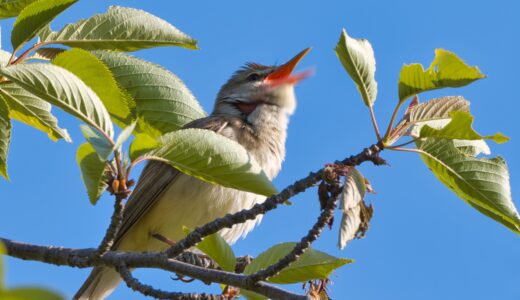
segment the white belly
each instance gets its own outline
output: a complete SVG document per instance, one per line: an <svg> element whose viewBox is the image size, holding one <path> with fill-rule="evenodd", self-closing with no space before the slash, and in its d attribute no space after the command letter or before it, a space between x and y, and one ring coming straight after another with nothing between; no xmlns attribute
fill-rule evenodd
<svg viewBox="0 0 520 300"><path fill-rule="evenodd" d="M227 214L250 208L255 204L265 201L267 197L204 182L195 178L182 174L167 189L163 195L150 210L128 233L117 249L122 250L145 251L158 251L169 247L165 243L161 242L150 236L154 233L158 233L176 242L184 237L183 226L193 229ZM230 243L234 243L239 237L244 236L249 232L261 221L262 214L255 219L221 230L220 234Z"/></svg>

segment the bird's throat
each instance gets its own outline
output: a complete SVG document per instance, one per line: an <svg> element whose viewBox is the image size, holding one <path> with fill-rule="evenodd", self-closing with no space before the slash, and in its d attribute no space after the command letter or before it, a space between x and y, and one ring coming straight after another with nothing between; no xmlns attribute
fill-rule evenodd
<svg viewBox="0 0 520 300"><path fill-rule="evenodd" d="M238 110L248 116L256 109L259 103L237 103L236 106Z"/></svg>

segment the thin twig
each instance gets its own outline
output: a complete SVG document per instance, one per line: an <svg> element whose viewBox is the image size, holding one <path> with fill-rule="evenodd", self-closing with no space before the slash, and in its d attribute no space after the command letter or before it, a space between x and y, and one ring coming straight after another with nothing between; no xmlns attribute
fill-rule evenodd
<svg viewBox="0 0 520 300"><path fill-rule="evenodd" d="M142 294L146 296L150 296L159 299L191 300L223 300L228 299L223 295L218 295L202 293L191 293L169 292L164 291L142 283L134 277L132 275L130 271L126 265L121 264L115 268L129 288Z"/></svg>
<svg viewBox="0 0 520 300"><path fill-rule="evenodd" d="M337 198L340 193L339 187L332 196L329 197L326 205L315 224L293 249L291 252L274 264L268 267L248 276L247 281L254 282L263 281L274 276L294 262L301 256L320 235L324 227L328 224L334 213Z"/></svg>

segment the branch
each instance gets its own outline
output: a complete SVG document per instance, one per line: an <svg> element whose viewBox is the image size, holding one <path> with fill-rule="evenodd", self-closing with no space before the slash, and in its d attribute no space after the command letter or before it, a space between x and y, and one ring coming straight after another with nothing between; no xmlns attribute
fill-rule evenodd
<svg viewBox="0 0 520 300"><path fill-rule="evenodd" d="M236 224L244 223L245 221L254 219L259 215L274 209L280 204L284 203L292 197L304 191L313 186L322 179L324 172L323 168L316 172L312 172L306 177L297 181L283 190L278 194L267 198L265 202L255 205L250 209L245 210L232 214L228 214L224 217L215 220L195 229L183 239L179 241L173 246L168 249L164 252L168 257L174 257L186 250L201 242L204 237L215 233L224 228L229 228ZM363 151L356 155L351 156L341 161L335 163L351 166L356 166L366 161L370 161L377 165L383 165L387 162L378 155L383 149L381 142L364 149Z"/></svg>
<svg viewBox="0 0 520 300"><path fill-rule="evenodd" d="M326 207L313 227L308 233L297 245L290 254L272 266L250 276L213 269L208 269L208 265L200 266L180 261L191 259L185 251L200 242L205 236L215 233L224 228L250 220L254 219L258 216L274 209L294 196L317 184L326 174L325 169L320 169L287 187L278 194L268 198L265 202L256 205L249 209L225 216L197 228L181 240L164 252L137 253L130 252L108 251L120 224L123 197L119 195L111 224L99 249L74 249L59 247L31 245L0 238L6 247L8 255L22 259L81 268L100 266L116 268L128 285L132 288L150 295L180 297L184 297L190 294L170 293L158 290L141 283L130 274L128 270L132 268L156 268L195 278L205 282L215 282L249 290L273 299L310 299L310 296L295 294L262 281L258 281L274 275L294 261L301 255L318 236L328 220L332 217L339 188L334 189ZM378 156L383 149L382 142L377 143L359 153L336 163L348 166L356 166L369 160L376 165L386 164L385 160ZM202 264L212 264L207 261L198 261Z"/></svg>
<svg viewBox="0 0 520 300"><path fill-rule="evenodd" d="M114 206L114 210L113 214L111 218L111 222L102 241L98 247L97 253L98 257L104 254L110 250L117 235L122 225L123 217L123 210L124 206L123 202L126 198L127 194L123 193L119 193L121 194L116 194Z"/></svg>
<svg viewBox="0 0 520 300"><path fill-rule="evenodd" d="M295 294L270 284L263 282L254 283L252 284L246 281L247 276L218 270L207 269L172 259L167 258L163 253L157 252L141 253L110 251L106 252L103 256L99 257L95 248L77 249L49 246L43 246L21 243L6 239L0 238L0 242L6 247L8 255L14 257L26 260L37 261L62 266L68 266L82 268L98 266L120 267L123 262L127 268L155 268L173 272L208 282L216 282L250 290L270 298L279 299L310 300L307 296Z"/></svg>
<svg viewBox="0 0 520 300"><path fill-rule="evenodd" d="M137 291L144 295L153 297L159 299L191 300L226 300L227 298L223 295L218 295L202 293L201 294L193 293L188 293L168 292L156 289L149 285L143 284L133 277L129 269L125 264L120 264L122 265L116 266L116 269L128 287L135 291Z"/></svg>
<svg viewBox="0 0 520 300"><path fill-rule="evenodd" d="M321 213L316 223L293 249L291 252L277 262L277 263L248 276L247 280L254 282L263 281L270 277L274 276L294 262L302 255L319 236L324 228L329 222L332 217L333 217L337 198L340 193L340 189L337 185L334 193L328 200L326 206Z"/></svg>

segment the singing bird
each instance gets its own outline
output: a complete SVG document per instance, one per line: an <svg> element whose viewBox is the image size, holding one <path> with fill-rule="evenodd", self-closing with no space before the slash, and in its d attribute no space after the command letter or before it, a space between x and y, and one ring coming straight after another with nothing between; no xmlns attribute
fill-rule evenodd
<svg viewBox="0 0 520 300"><path fill-rule="evenodd" d="M151 161L145 167L134 190L125 206L123 224L114 242L112 250L129 251L163 251L169 246L156 236L165 237L172 242L184 238L183 227L194 228L230 213L250 208L254 205L265 201L265 196L255 194L205 182L185 174L162 162ZM217 96L213 111L209 116L187 124L185 128L200 128L214 131L241 144L258 162L268 177L272 179L278 174L285 156L285 145L289 116L294 112L296 105L294 85L308 75L306 72L291 74L298 63L310 49L309 47L281 66L269 66L253 63L249 63L237 71L222 87ZM105 267L95 267L73 299L104 299L115 289L121 280L120 276L115 270ZM261 215L255 219L224 229L219 232L227 242L234 243L238 238L247 234L262 219Z"/></svg>

